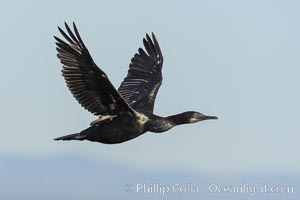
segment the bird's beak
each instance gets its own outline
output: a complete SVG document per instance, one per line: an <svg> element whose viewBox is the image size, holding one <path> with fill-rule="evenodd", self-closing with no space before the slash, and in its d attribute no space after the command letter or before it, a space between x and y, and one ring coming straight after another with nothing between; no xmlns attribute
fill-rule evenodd
<svg viewBox="0 0 300 200"><path fill-rule="evenodd" d="M201 116L202 120L207 120L212 119L216 120L219 118L215 116L202 116L202 118Z"/></svg>
<svg viewBox="0 0 300 200"><path fill-rule="evenodd" d="M198 121L209 120L214 119L215 120L219 118L215 116L209 116L203 115L201 116L197 119Z"/></svg>
<svg viewBox="0 0 300 200"><path fill-rule="evenodd" d="M214 119L215 119L215 120L219 118L215 116L211 116L201 115L200 117L196 118L192 118L190 119L190 123L192 123L205 120Z"/></svg>

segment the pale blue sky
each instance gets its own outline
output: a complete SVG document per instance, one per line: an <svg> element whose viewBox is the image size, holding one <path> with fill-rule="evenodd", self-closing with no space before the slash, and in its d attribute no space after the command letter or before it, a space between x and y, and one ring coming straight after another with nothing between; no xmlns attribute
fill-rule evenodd
<svg viewBox="0 0 300 200"><path fill-rule="evenodd" d="M236 176L256 173L280 175L300 176L299 141L300 82L300 38L299 14L300 1L257 1L222 0L199 1L85 1L79 2L54 0L49 2L35 1L14 2L10 1L2 1L0 14L1 32L1 44L0 48L2 71L0 82L1 95L0 114L2 125L0 145L0 156L4 157L32 159L83 158L100 164L104 162L134 170L147 171L165 169L188 171L192 174L209 174L216 177L225 175ZM56 26L63 26L64 21L71 22L75 21L80 33L95 61L108 75L113 84L118 87L125 75L131 58L142 45L142 39L146 33L155 32L160 43L165 61L163 71L164 81L157 98L154 113L165 116L189 110L194 110L219 117L219 121L207 121L195 124L176 127L168 132L160 134L148 133L134 140L118 145L109 145L87 142L55 142L53 138L85 129L95 117L81 107L67 89L60 72L61 65L56 57L55 45L53 35L60 36Z"/></svg>

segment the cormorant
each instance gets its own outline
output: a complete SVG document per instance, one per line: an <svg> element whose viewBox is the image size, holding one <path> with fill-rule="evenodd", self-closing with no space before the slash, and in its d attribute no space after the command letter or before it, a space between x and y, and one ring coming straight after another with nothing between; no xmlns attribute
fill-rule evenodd
<svg viewBox="0 0 300 200"><path fill-rule="evenodd" d="M55 36L57 48L57 55L63 65L62 74L69 89L77 101L86 109L100 118L90 123L90 127L78 133L68 135L57 138L54 140L86 140L108 144L122 143L137 137L148 131L157 133L164 132L177 125L197 122L210 119L217 119L217 116L207 116L199 112L191 111L166 117L156 116L153 111L156 95L162 83L162 73L163 57L156 36L152 32L152 40L147 33L143 41L145 49L139 48L137 53L132 57L127 75L121 84L118 90L116 90L106 75L94 62L88 50L80 37L78 30L74 22L73 24L74 33L65 22L66 33L59 26L58 29L67 42L64 41Z"/></svg>

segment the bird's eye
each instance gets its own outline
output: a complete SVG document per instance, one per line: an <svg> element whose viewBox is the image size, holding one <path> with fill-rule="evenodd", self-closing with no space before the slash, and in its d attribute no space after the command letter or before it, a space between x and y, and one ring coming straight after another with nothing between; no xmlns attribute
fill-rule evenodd
<svg viewBox="0 0 300 200"><path fill-rule="evenodd" d="M195 118L199 118L200 116L200 114L198 113L194 113L193 117Z"/></svg>

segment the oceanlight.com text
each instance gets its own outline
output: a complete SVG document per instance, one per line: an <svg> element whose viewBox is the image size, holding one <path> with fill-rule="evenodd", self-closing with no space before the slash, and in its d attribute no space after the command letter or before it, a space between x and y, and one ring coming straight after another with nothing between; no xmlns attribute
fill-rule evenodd
<svg viewBox="0 0 300 200"><path fill-rule="evenodd" d="M287 185L285 186L261 184L260 183L252 184L245 183L236 185L228 184L229 185L223 184L213 183L206 185L199 185L192 183L176 183L172 184L152 183L138 183L136 184L126 184L126 191L131 192L143 194L155 194L166 195L170 193L185 194L206 193L219 194L221 193L226 194L236 194L255 195L260 193L267 194L294 194L294 187Z"/></svg>

